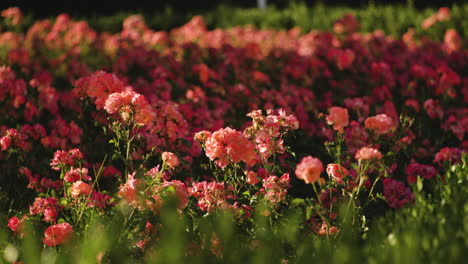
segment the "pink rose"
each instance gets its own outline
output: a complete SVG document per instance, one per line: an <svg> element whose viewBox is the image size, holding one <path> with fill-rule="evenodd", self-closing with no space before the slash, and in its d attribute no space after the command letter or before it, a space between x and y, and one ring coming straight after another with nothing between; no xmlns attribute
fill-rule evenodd
<svg viewBox="0 0 468 264"><path fill-rule="evenodd" d="M21 221L18 217L14 216L15 217L11 217L8 221L8 225L7 226L16 234L19 230L21 225Z"/></svg>
<svg viewBox="0 0 468 264"><path fill-rule="evenodd" d="M246 174L246 182L251 185L254 185L261 181L260 180L256 173L252 171L247 171Z"/></svg>
<svg viewBox="0 0 468 264"><path fill-rule="evenodd" d="M73 234L73 229L71 225L67 223L60 223L62 224L57 224L49 227L45 230L43 239L43 243L47 246L51 247L65 242L69 239L70 239Z"/></svg>
<svg viewBox="0 0 468 264"><path fill-rule="evenodd" d="M167 163L169 166L173 168L178 166L180 162L178 158L174 153L170 152L163 152L162 154L162 158L163 162Z"/></svg>
<svg viewBox="0 0 468 264"><path fill-rule="evenodd" d="M349 123L349 119L348 110L344 108L338 107L331 107L329 110L329 114L326 118L328 124L333 126L333 129L342 133L345 126L346 127Z"/></svg>
<svg viewBox="0 0 468 264"><path fill-rule="evenodd" d="M71 196L75 198L83 194L84 195L89 195L91 192L91 186L88 184L81 181L77 181L73 183L73 184L70 188L70 190Z"/></svg>
<svg viewBox="0 0 468 264"><path fill-rule="evenodd" d="M312 183L318 180L320 176L320 175L323 171L324 170L322 162L318 159L311 156L308 156L303 158L296 168L295 173L298 178L305 181L305 183Z"/></svg>
<svg viewBox="0 0 468 264"><path fill-rule="evenodd" d="M367 118L365 121L365 128L366 128L373 131L378 135L387 133L391 131L394 127L392 118L388 116L385 114L379 114L379 115Z"/></svg>
<svg viewBox="0 0 468 264"><path fill-rule="evenodd" d="M342 180L345 176L349 175L349 171L345 168L337 164L328 164L326 170L327 174L331 177L331 179L338 183L342 183L343 182Z"/></svg>
<svg viewBox="0 0 468 264"><path fill-rule="evenodd" d="M374 148L368 147L363 147L356 152L355 157L356 160L365 160L378 159L382 159L383 157L382 153L378 150Z"/></svg>

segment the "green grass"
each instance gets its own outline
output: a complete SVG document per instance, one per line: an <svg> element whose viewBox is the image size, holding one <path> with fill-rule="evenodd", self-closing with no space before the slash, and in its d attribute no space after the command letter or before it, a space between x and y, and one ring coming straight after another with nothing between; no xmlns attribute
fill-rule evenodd
<svg viewBox="0 0 468 264"><path fill-rule="evenodd" d="M351 218L345 216L338 237L329 239L306 235L298 227L304 216L293 209L285 213L283 220L272 223L265 217L260 214L255 215L250 235L237 232L231 216L227 214L209 215L195 225L178 213L169 204L160 215L161 226L158 230L161 239L151 244L143 254L138 248L128 249L131 239L122 237L121 230L125 223L123 216L115 216L108 220L98 219L90 221L86 231L77 239L66 245L53 248L43 248L39 240L40 235L31 228L23 241L7 239L11 232L5 230L0 233L2 256L0 263L5 261L5 257L13 255L17 251L24 263L92 263L96 261L96 255L100 252L104 252L102 263L280 263L287 259L291 263L457 263L462 263L468 246L468 204L465 199L468 192L468 160L465 154L462 164L452 166L443 178L421 181L414 186L415 204L398 211L389 212L386 216L375 219L369 225L367 231L362 232L360 227L352 223ZM223 250L223 256L216 257L210 250L212 246L208 238L212 237L215 232ZM194 241L199 246L192 248L194 255L186 256L188 241ZM253 237L256 241L257 246L248 241L247 237Z"/></svg>

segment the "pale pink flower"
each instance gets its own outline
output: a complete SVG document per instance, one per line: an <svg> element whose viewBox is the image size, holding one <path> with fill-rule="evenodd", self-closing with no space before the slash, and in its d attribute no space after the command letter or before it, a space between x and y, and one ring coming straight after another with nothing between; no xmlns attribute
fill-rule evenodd
<svg viewBox="0 0 468 264"><path fill-rule="evenodd" d="M377 134L379 135L381 134L385 134L391 131L394 127L392 118L388 116L385 114L379 114L379 115L367 118L365 121L365 128L366 128L373 131Z"/></svg>
<svg viewBox="0 0 468 264"><path fill-rule="evenodd" d="M333 126L333 129L341 133L342 133L344 128L349 124L349 119L348 110L344 108L338 107L332 107L330 108L329 109L329 114L326 118L328 124Z"/></svg>
<svg viewBox="0 0 468 264"><path fill-rule="evenodd" d="M71 196L75 198L83 194L84 195L89 195L91 192L91 186L88 184L81 181L75 181L70 188L70 190Z"/></svg>
<svg viewBox="0 0 468 264"><path fill-rule="evenodd" d="M173 168L178 166L180 162L178 158L174 153L170 152L163 152L162 155L162 160L171 167Z"/></svg>
<svg viewBox="0 0 468 264"><path fill-rule="evenodd" d="M324 170L322 162L318 159L311 156L308 156L303 158L296 168L295 173L298 178L302 180L306 183L311 183L315 182L319 179L320 175L323 171Z"/></svg>
<svg viewBox="0 0 468 264"><path fill-rule="evenodd" d="M378 160L383 158L383 156L381 152L377 149L369 147L363 147L356 152L355 157L356 160L367 160L376 159Z"/></svg>

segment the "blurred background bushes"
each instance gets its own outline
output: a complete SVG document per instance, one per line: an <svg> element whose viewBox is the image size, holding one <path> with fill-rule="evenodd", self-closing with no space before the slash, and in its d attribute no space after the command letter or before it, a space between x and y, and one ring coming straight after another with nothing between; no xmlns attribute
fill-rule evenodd
<svg viewBox="0 0 468 264"><path fill-rule="evenodd" d="M102 7L95 7L90 3L78 1L74 8L57 5L47 5L47 8L34 7L48 3L38 2L24 4L20 1L7 1L2 1L0 8L4 9L10 6L19 6L27 15L25 29L38 19L53 18L60 13L69 13L74 19L87 20L91 27L98 31L119 32L122 28L122 21L131 14L139 13L143 15L148 25L155 30L168 30L186 24L194 15L202 15L209 29L231 27L250 24L259 28L288 29L298 26L305 32L312 30L332 30L333 23L347 12L355 15L360 22L362 32L371 32L377 29L381 29L387 34L398 38L411 27L433 38L442 37L448 28L455 28L463 38L468 33L468 20L464 19L468 13L468 3L455 3L458 1L390 1L360 1L331 0L327 1L306 1L268 0L268 8L264 10L257 9L257 0L241 0L237 1L229 0L219 1L209 0L194 1L176 0L171 1L161 0L156 0L149 2L133 1L120 4L113 3ZM436 25L428 30L422 30L421 22L435 12L442 6L448 6L451 10L451 20Z"/></svg>

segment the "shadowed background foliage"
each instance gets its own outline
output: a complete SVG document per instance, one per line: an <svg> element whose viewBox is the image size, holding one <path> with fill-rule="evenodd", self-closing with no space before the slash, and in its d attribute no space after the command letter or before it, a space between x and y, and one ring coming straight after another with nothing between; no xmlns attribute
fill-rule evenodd
<svg viewBox="0 0 468 264"><path fill-rule="evenodd" d="M93 1L89 0L75 1L52 1L48 0L42 1L20 0L2 0L0 3L0 8L3 9L13 6L18 6L27 13L32 13L38 17L43 17L54 16L60 13L65 12L74 16L105 15L112 14L118 12L134 12L139 11L148 12L152 12L166 8L170 8L179 13L196 12L211 10L222 4L235 7L252 8L257 6L257 0L201 0L197 1L187 0L159 0L107 1ZM467 1L443 0L433 0L429 1L419 0L359 0L354 1L344 0L267 0L269 6L274 6L278 8L285 8L293 2L300 2L305 3L310 6L321 3L330 6L338 6L361 7L369 5L392 4L410 4L418 8L449 6L458 3L464 3Z"/></svg>

